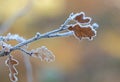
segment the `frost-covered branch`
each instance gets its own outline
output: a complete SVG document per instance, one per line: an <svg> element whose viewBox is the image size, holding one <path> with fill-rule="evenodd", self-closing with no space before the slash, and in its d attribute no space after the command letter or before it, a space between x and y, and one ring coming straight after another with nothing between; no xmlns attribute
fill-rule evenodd
<svg viewBox="0 0 120 82"><path fill-rule="evenodd" d="M96 34L95 28L96 28L99 26L95 23L91 25L91 23L90 25L91 19L90 17L86 17L85 19L85 16L83 12L75 14L72 14L74 13L70 14L70 15L67 19L64 24L62 24L59 28L52 31L46 32L48 33L40 34L38 31L35 36L27 40L22 37L18 36L20 35L14 34L16 35L9 34L6 36L0 36L0 41L4 41L5 42L11 40L15 40L19 42L19 43L14 46L9 48L10 52L9 50L8 54L5 54L5 51L1 51L0 53L0 57L5 55L9 55L9 53L10 53L14 50L20 50L26 53L28 54L30 53L25 52L26 51L21 48L20 47L24 46L37 40L44 38L60 37L70 36L74 34L79 38L81 39L82 38L87 38L92 39L92 36L93 38ZM74 21L77 23L73 24L69 24L70 22L70 21ZM63 32L65 30L68 32ZM79 32L80 30L81 32L81 33ZM84 30L83 32L81 31ZM87 33L88 30L88 35ZM86 33L83 33L84 32Z"/></svg>
<svg viewBox="0 0 120 82"><path fill-rule="evenodd" d="M14 59L13 58L10 53L13 51L18 50L19 50L23 53L28 54L24 56L25 58L29 56L35 57L40 59L42 61L53 62L55 60L55 56L54 55L46 46L42 46L35 49L29 50L28 49L29 45L27 45L35 41L45 38L62 37L74 35L77 39L81 40L84 39L93 40L93 39L96 35L97 31L95 30L100 26L96 23L91 24L92 19L90 17L86 17L84 13L85 12L79 12L81 13L72 14L74 13L70 14L70 15L66 20L59 28L42 34L39 32L36 33L36 35L29 39L26 39L22 37L17 34L10 34L10 33L5 36L0 36L0 47L1 45L0 57L4 56L8 56L8 59L6 60L6 64L9 68L10 72L9 78L10 76L11 81L17 81L17 79L16 75L18 74L16 70L15 65L19 64L18 63L18 61ZM28 77L31 77L32 77L32 73L31 70L32 70L31 65L29 62L28 64L29 60L27 59L25 59L26 66L27 70L28 74L27 72ZM9 44L8 45L8 41L11 41L9 40L14 40L18 42L19 43L13 46ZM28 81L31 82L32 80L32 78L31 79L29 78ZM73 25L72 23L71 25L71 21L74 21Z"/></svg>

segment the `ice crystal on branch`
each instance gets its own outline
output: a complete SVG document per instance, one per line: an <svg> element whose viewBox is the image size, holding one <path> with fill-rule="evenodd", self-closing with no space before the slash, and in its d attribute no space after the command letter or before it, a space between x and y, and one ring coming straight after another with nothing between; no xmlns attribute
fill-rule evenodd
<svg viewBox="0 0 120 82"><path fill-rule="evenodd" d="M19 42L22 42L26 40L24 38L19 36L18 34L14 34L8 33L7 36L0 37L0 40L5 41L15 40Z"/></svg>

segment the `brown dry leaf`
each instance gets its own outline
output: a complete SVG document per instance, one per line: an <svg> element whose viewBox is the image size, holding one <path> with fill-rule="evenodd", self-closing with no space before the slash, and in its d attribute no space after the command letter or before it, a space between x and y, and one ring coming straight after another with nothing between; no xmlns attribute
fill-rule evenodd
<svg viewBox="0 0 120 82"><path fill-rule="evenodd" d="M82 12L75 15L77 16L73 19L76 21L80 23L90 23L91 19L90 17L85 17L85 14Z"/></svg>
<svg viewBox="0 0 120 82"><path fill-rule="evenodd" d="M73 25L67 28L69 29L67 30L74 31L75 36L81 40L83 38L87 38L91 40L92 40L95 35L96 35L96 32L93 28L92 30L92 26L88 25L89 26L81 26L78 24L74 24L76 25Z"/></svg>
<svg viewBox="0 0 120 82"><path fill-rule="evenodd" d="M10 74L9 72L9 77L12 82L14 82L18 81L18 78L15 76L18 75L18 71L16 70L15 66L18 65L18 61L16 59L12 59L14 58L10 55L5 62L6 64L9 68Z"/></svg>

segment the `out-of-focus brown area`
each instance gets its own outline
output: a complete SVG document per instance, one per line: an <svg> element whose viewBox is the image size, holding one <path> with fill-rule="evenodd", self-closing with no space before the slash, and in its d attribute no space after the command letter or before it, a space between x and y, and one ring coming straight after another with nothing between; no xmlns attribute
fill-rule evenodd
<svg viewBox="0 0 120 82"><path fill-rule="evenodd" d="M55 62L51 63L42 62L38 59L30 57L31 63L32 63L33 73L34 82L120 82L120 28L119 18L120 14L120 0L67 0L33 0L33 4L31 10L25 15L17 19L11 27L11 28L7 30L8 31L2 35L4 35L8 33L18 34L28 39L36 34L36 32L44 33L51 30L56 29L62 24L63 24L66 19L69 15L69 14L73 12L75 13L80 12L82 11L86 13L86 16L89 16L93 18L92 22L97 22L100 26L101 27L97 29L97 35L94 39L93 41L89 41L85 40L80 41L76 39L72 36L68 37L55 38L47 39L42 39L38 41L31 43L29 49L37 48L38 47L43 45L48 47L46 48L50 49L55 54L56 58ZM4 23L5 19L6 20L15 13L17 12L25 6L27 2L27 0L0 0L0 24ZM13 52L14 57L21 63L16 67L18 69L19 73L18 78L19 78L19 82L26 82L26 70L24 65L22 53L21 54L18 50L17 52ZM7 67L4 63L6 57L1 57L0 60L0 82L10 82L9 77L8 78L9 71ZM16 44L13 40L12 44Z"/></svg>

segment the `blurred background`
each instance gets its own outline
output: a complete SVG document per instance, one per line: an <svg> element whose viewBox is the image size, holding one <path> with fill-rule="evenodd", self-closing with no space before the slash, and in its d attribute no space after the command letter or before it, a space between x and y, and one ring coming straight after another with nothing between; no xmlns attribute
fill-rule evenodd
<svg viewBox="0 0 120 82"><path fill-rule="evenodd" d="M29 49L34 49L43 45L45 46L53 52L55 56L56 57L54 62L50 63L42 62L38 59L30 57L30 60L32 65L34 82L120 82L120 26L120 17L119 19L120 13L120 0L66 0L33 0L32 4L30 3L31 8L28 8L27 12L24 15L17 18L11 26L5 29L5 26L4 28L0 27L1 35L6 35L7 33L18 34L23 37L27 39L33 37L36 33L37 32L44 33L51 30L59 28L61 24L63 24L65 20L66 20L70 13L77 13L82 11L86 13L86 16L92 17L93 18L92 22L97 22L100 26L101 27L97 29L97 35L94 39L93 41L84 40L80 41L79 41L72 36L68 37L55 38L47 39L42 39L38 41L34 42L30 45ZM27 5L25 4L29 4L29 0L0 0L0 25L5 24L3 23L11 18L9 17L14 17L16 13L17 13ZM20 64L16 67L19 72L18 78L20 82L27 82L26 71L23 59L23 55L18 51L13 53L13 56L18 60ZM4 64L5 60L8 57L1 57L0 60L0 82L10 82L8 75L9 73L8 67ZM10 43L14 45L17 43L13 41L13 42Z"/></svg>

